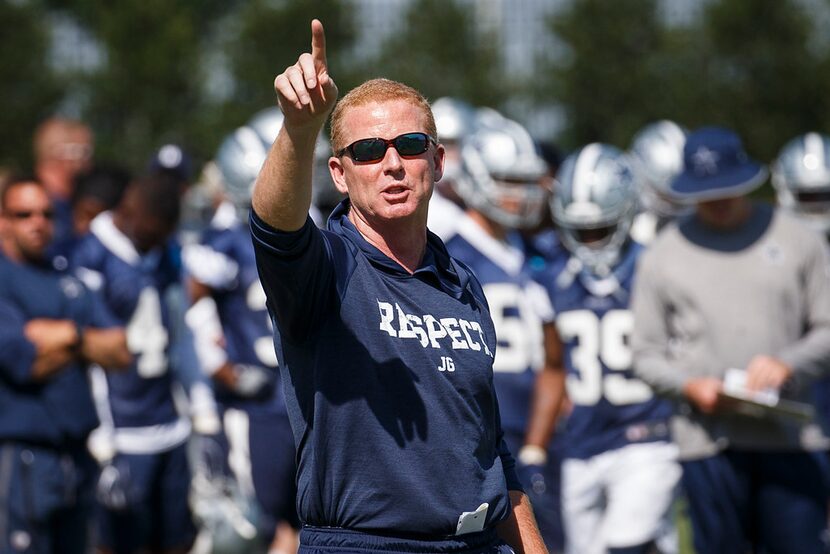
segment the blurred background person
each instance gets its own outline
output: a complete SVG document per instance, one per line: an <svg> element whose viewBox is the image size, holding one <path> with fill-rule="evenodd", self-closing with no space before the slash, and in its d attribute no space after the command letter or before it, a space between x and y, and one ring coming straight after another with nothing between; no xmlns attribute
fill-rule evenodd
<svg viewBox="0 0 830 554"><path fill-rule="evenodd" d="M635 325L632 340L636 373L657 391L672 398L676 405L673 432L683 465L683 484L690 512L696 551L718 553L753 551L816 553L826 551L828 491L827 438L807 412L800 419L770 410L746 411L745 404L724 397L725 380L737 383L728 388L748 395L762 391L791 401L812 402L812 383L830 367L830 261L824 239L791 215L746 196L767 181L767 168L749 158L737 133L721 127L704 127L688 135L684 150L684 171L670 184L673 198L694 206L694 213L668 226L641 258L633 299Z"/></svg>
<svg viewBox="0 0 830 554"><path fill-rule="evenodd" d="M68 236L72 231L72 218L70 202L73 190L73 180L77 174L90 168L92 163L94 152L94 137L91 129L81 121L60 117L52 117L41 123L35 131L33 143L35 176L42 182L50 197L55 211L55 237Z"/></svg>
<svg viewBox="0 0 830 554"><path fill-rule="evenodd" d="M649 244L664 226L678 216L689 213L689 208L678 203L672 199L669 189L671 182L683 170L683 150L687 131L671 120L662 120L643 127L633 138L629 151L629 155L637 175L637 187L639 198L640 210L635 218L631 228L631 236L641 244Z"/></svg>
<svg viewBox="0 0 830 554"><path fill-rule="evenodd" d="M62 268L55 268L46 252L54 233L52 205L44 186L33 178L11 178L0 192L0 235L2 242L0 261L0 397L3 407L0 417L0 486L3 492L0 510L4 522L0 534L0 550L7 552L59 552L87 554L88 522L92 512L94 484L97 468L86 447L86 438L98 422L86 372L88 363L96 363L108 368L124 368L131 360L123 327L119 327L94 293Z"/></svg>
<svg viewBox="0 0 830 554"><path fill-rule="evenodd" d="M648 385L633 376L629 340L634 320L629 307L637 260L643 248L628 235L638 206L636 175L626 156L618 148L594 142L567 156L560 169L550 207L560 238L570 257L564 267L543 280L553 309L545 316L546 372L553 373L559 403L566 397L573 406L564 423L563 436L553 440L563 440L562 501L567 551L578 554L678 552L670 512L680 474L676 446L670 442L668 420L671 410L668 403L655 397Z"/></svg>
<svg viewBox="0 0 830 554"><path fill-rule="evenodd" d="M97 519L97 546L101 552L128 553L143 551L173 553L188 552L196 533L188 503L190 480L186 443L192 427L177 407L174 395L178 365L189 358L178 355L180 342L190 338L178 334L179 327L167 301L169 289L180 285L181 269L170 240L179 219L179 197L175 192L176 183L162 174L153 174L131 181L114 210L102 212L91 221L90 232L72 253L72 262L87 285L100 291L110 311L126 330L128 347L136 359L127 372L101 379L99 374L93 374L101 408L102 428L98 436L111 439L111 459L102 459L103 469L98 485L100 507ZM198 432L218 432L218 423L193 419Z"/></svg>
<svg viewBox="0 0 830 554"><path fill-rule="evenodd" d="M500 117L478 126L460 139L458 164L451 185L467 209L452 220L454 230L446 245L450 254L470 267L481 282L493 318L498 344L493 366L494 380L506 442L511 451L516 453L518 473L526 492L530 496L536 518L546 544L554 551L561 551L563 542L558 507L558 465L547 457L551 428L545 416L535 419L537 426L530 426L534 397L539 405L548 405L550 383L546 375L539 374L542 364L542 333L541 320L536 312L538 301L545 301L544 290L530 278L523 250L524 244L518 230L537 227L546 208L547 194L541 183L547 169L527 131L515 121Z"/></svg>
<svg viewBox="0 0 830 554"><path fill-rule="evenodd" d="M285 553L296 551L299 522L296 512L295 448L284 400L264 291L259 280L248 220L252 187L266 154L282 125L283 115L276 107L258 113L253 119L254 125L237 129L223 140L215 159L222 199L207 229L203 231L197 243L185 247L184 256L192 303L185 318L195 337L203 369L210 375L222 413L226 440L222 444L221 458L243 494L258 505L257 534L246 541L238 540L239 548L255 549L257 545ZM328 145L320 142L318 157L328 157Z"/></svg>
<svg viewBox="0 0 830 554"><path fill-rule="evenodd" d="M474 132L476 125L476 112L474 107L461 99L450 97L440 97L430 105L434 115L439 142L445 147L445 164L443 176L435 185L430 202L428 221L428 228L446 241L453 235L457 222L464 212L464 201L457 191L456 185L458 181L467 177L462 169L461 154L461 143Z"/></svg>

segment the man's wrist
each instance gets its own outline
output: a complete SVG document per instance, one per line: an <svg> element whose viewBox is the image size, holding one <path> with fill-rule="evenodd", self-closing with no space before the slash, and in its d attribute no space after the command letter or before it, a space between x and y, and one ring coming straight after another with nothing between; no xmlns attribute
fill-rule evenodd
<svg viewBox="0 0 830 554"><path fill-rule="evenodd" d="M545 465L547 462L547 452L541 446L528 444L523 446L518 453L518 460L522 465L529 466L533 465L538 466Z"/></svg>
<svg viewBox="0 0 830 554"><path fill-rule="evenodd" d="M82 349L84 338L84 330L82 326L78 323L74 321L75 334L75 338L71 345L71 350L80 355Z"/></svg>

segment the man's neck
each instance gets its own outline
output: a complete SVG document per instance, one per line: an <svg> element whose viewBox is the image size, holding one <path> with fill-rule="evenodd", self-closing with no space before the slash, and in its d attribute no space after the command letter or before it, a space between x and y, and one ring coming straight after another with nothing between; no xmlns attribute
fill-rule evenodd
<svg viewBox="0 0 830 554"><path fill-rule="evenodd" d="M410 273L414 273L421 263L426 249L427 238L425 221L421 222L410 218L403 220L390 221L383 225L371 224L352 208L349 212L348 217L367 242L371 244Z"/></svg>

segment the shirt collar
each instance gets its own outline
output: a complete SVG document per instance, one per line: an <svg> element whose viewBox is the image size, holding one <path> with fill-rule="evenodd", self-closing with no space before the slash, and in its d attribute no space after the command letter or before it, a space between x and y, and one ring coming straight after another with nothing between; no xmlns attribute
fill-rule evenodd
<svg viewBox="0 0 830 554"><path fill-rule="evenodd" d="M328 230L345 238L357 246L372 264L377 268L389 274L407 277L411 276L423 280L432 281L447 293L456 298L460 298L463 294L469 280L469 276L450 256L444 244L438 236L427 230L427 243L423 258L415 273L411 274L400 265L367 241L354 225L348 217L350 206L350 200L346 197L332 212L328 221Z"/></svg>

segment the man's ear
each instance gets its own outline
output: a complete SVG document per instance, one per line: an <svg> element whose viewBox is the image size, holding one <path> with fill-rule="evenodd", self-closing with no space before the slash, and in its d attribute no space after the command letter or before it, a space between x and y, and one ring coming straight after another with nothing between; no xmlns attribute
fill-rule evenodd
<svg viewBox="0 0 830 554"><path fill-rule="evenodd" d="M433 157L433 161L435 169L434 176L434 183L440 181L443 175L445 158L445 148L440 143L436 145L435 152Z"/></svg>
<svg viewBox="0 0 830 554"><path fill-rule="evenodd" d="M329 158L328 165L329 171L336 188L341 194L348 195L348 187L345 178L345 169L340 158L333 156Z"/></svg>

